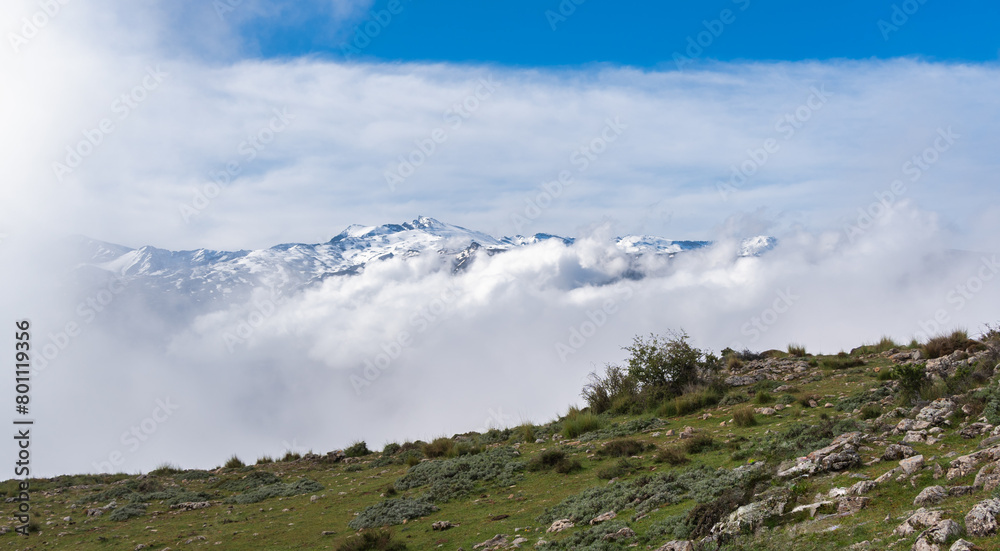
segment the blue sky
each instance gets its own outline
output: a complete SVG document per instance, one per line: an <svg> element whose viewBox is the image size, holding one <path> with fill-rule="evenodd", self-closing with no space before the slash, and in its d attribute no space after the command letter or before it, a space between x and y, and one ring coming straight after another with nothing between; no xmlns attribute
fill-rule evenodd
<svg viewBox="0 0 1000 551"><path fill-rule="evenodd" d="M311 16L306 10L282 19L255 19L244 26L243 33L249 40L247 55L290 57L305 55L343 56L345 46L361 46L349 55L366 59L400 61L488 62L519 66L553 66L607 63L653 68L676 66L675 55L724 61L763 60L865 59L916 56L939 61L996 61L1000 47L1000 6L996 2L939 0L806 2L787 0L713 0L696 2L619 0L553 0L461 1L382 0L347 19L332 17L327 5L314 5Z"/></svg>

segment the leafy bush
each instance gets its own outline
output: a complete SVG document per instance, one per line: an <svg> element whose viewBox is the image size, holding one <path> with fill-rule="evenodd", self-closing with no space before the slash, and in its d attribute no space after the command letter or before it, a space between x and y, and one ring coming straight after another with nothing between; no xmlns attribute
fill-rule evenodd
<svg viewBox="0 0 1000 551"><path fill-rule="evenodd" d="M687 389L685 393L664 403L657 411L658 414L667 417L678 415L684 415L698 411L706 407L714 406L719 403L722 398L722 392L716 387L700 385L693 385Z"/></svg>
<svg viewBox="0 0 1000 551"><path fill-rule="evenodd" d="M898 381L900 393L900 397L905 401L909 401L914 397L929 383L923 366L915 364L903 364L892 367L893 378Z"/></svg>
<svg viewBox="0 0 1000 551"><path fill-rule="evenodd" d="M360 533L359 535L344 542L337 547L337 551L407 551L407 547L405 543L401 542L396 542L392 540L392 534L389 530L381 529L375 530L371 528Z"/></svg>
<svg viewBox="0 0 1000 551"><path fill-rule="evenodd" d="M582 394L592 412L599 414L627 404L635 403L638 392L638 384L635 378L631 377L623 368L608 363L605 367L605 372L603 377L594 372L590 373L589 377L590 381L584 386Z"/></svg>
<svg viewBox="0 0 1000 551"><path fill-rule="evenodd" d="M949 355L958 350L965 350L970 346L979 343L969 339L968 334L966 330L957 330L948 335L939 335L929 339L927 343L923 345L922 350L929 359L937 358Z"/></svg>
<svg viewBox="0 0 1000 551"><path fill-rule="evenodd" d="M608 480L628 475L638 467L626 458L620 458L615 464L598 469L596 474L598 478Z"/></svg>
<svg viewBox="0 0 1000 551"><path fill-rule="evenodd" d="M836 405L836 411L842 411L851 412L868 404L878 406L879 401L887 397L892 395L892 389L890 385L882 385L873 389L860 390L838 401Z"/></svg>
<svg viewBox="0 0 1000 551"><path fill-rule="evenodd" d="M361 457L369 455L373 453L368 449L365 441L357 441L350 446L346 449L344 451L346 457Z"/></svg>
<svg viewBox="0 0 1000 551"><path fill-rule="evenodd" d="M750 400L750 397L745 392L735 391L726 394L718 404L722 406L730 406L744 403Z"/></svg>
<svg viewBox="0 0 1000 551"><path fill-rule="evenodd" d="M225 468L233 469L245 467L245 465L236 455L232 455L227 461L224 465Z"/></svg>
<svg viewBox="0 0 1000 551"><path fill-rule="evenodd" d="M678 514L669 516L652 524L647 531L646 536L650 541L686 540L690 539L691 530L686 523L687 514Z"/></svg>
<svg viewBox="0 0 1000 551"><path fill-rule="evenodd" d="M796 357L806 357L806 349L804 345L796 344L788 344L788 352L789 356Z"/></svg>
<svg viewBox="0 0 1000 551"><path fill-rule="evenodd" d="M466 494L472 491L478 483L495 483L502 486L509 486L515 483L519 477L519 472L525 465L523 461L518 460L513 448L499 447L477 455L457 457L452 459L421 462L411 467L406 474L394 483L397 490L404 491L429 485L427 496L436 502L443 502Z"/></svg>
<svg viewBox="0 0 1000 551"><path fill-rule="evenodd" d="M872 344L866 344L852 351L852 354L863 355L884 353L883 352L902 347L891 338L892 337L884 336L876 343Z"/></svg>
<svg viewBox="0 0 1000 551"><path fill-rule="evenodd" d="M571 460L563 450L554 450L547 450L536 455L527 465L527 469L534 472L554 469L561 473L565 474L576 470L581 467L578 461Z"/></svg>
<svg viewBox="0 0 1000 551"><path fill-rule="evenodd" d="M673 445L660 449L653 460L659 463L666 463L675 466L687 463L689 460L687 457L686 451L682 446Z"/></svg>
<svg viewBox="0 0 1000 551"><path fill-rule="evenodd" d="M754 398L754 402L759 405L765 405L774 402L774 398L772 394L766 391L761 390L757 392Z"/></svg>
<svg viewBox="0 0 1000 551"><path fill-rule="evenodd" d="M572 406L562 422L562 435L567 438L576 438L581 435L602 428L603 423L600 417L590 412L583 412Z"/></svg>
<svg viewBox="0 0 1000 551"><path fill-rule="evenodd" d="M983 414L989 423L996 425L1000 425L1000 386L995 385L991 385L981 390L976 393L976 397L980 399L984 404Z"/></svg>
<svg viewBox="0 0 1000 551"><path fill-rule="evenodd" d="M270 464L274 463L274 459L267 455L265 455L257 459L256 464L257 465L263 465Z"/></svg>
<svg viewBox="0 0 1000 551"><path fill-rule="evenodd" d="M429 458L434 458L443 457L451 453L454 447L454 442L451 438L445 437L440 437L435 439L431 442L424 445L422 450L424 455Z"/></svg>
<svg viewBox="0 0 1000 551"><path fill-rule="evenodd" d="M597 451L597 455L615 457L628 457L637 455L646 449L646 444L637 440L629 438L623 438L607 442L602 448Z"/></svg>
<svg viewBox="0 0 1000 551"><path fill-rule="evenodd" d="M212 476L209 472L201 470L192 470L176 475L174 478L179 481L198 480L206 479Z"/></svg>
<svg viewBox="0 0 1000 551"><path fill-rule="evenodd" d="M527 443L531 443L535 442L536 438L533 424L525 423L515 428L515 435L518 441Z"/></svg>
<svg viewBox="0 0 1000 551"><path fill-rule="evenodd" d="M710 435L704 434L698 434L683 441L683 445L686 451L690 454L697 454L714 448L715 444L714 440Z"/></svg>
<svg viewBox="0 0 1000 551"><path fill-rule="evenodd" d="M813 451L829 445L833 438L837 435L862 429L861 425L852 420L836 421L828 419L820 423L796 423L779 432L766 433L747 443L732 454L732 459L739 461L753 457L766 457L776 462L802 456Z"/></svg>
<svg viewBox="0 0 1000 551"><path fill-rule="evenodd" d="M401 447L399 443L391 442L393 443L388 443L384 446L382 451L383 455L393 455L400 451Z"/></svg>
<svg viewBox="0 0 1000 551"><path fill-rule="evenodd" d="M733 409L733 415L734 423L739 427L747 427L754 426L758 423L753 408L749 406L744 406Z"/></svg>
<svg viewBox="0 0 1000 551"><path fill-rule="evenodd" d="M223 480L216 484L215 487L221 489L234 492L242 492L263 486L279 483L281 479L272 473L265 471L256 471L256 470L239 479L229 479Z"/></svg>
<svg viewBox="0 0 1000 551"><path fill-rule="evenodd" d="M865 420L875 419L879 417L882 413L882 409L879 405L870 403L865 405L861 407L860 417Z"/></svg>
<svg viewBox="0 0 1000 551"><path fill-rule="evenodd" d="M426 516L436 511L437 507L425 498L413 499L405 498L388 499L364 509L347 524L352 529L357 530L402 524L404 520L409 520Z"/></svg>
<svg viewBox="0 0 1000 551"><path fill-rule="evenodd" d="M306 479L302 479L293 483L280 483L259 487L242 494L230 497L225 500L226 503L245 504L256 503L268 499L276 497L289 497L308 493L312 493L322 491L325 487L314 481Z"/></svg>
<svg viewBox="0 0 1000 551"><path fill-rule="evenodd" d="M286 462L295 461L301 459L301 454L294 452L290 451L286 451L285 455L281 459L281 461Z"/></svg>
<svg viewBox="0 0 1000 551"><path fill-rule="evenodd" d="M138 503L131 503L114 509L108 518L113 521L124 521L144 515L146 511L146 506Z"/></svg>
<svg viewBox="0 0 1000 551"><path fill-rule="evenodd" d="M729 490L710 502L699 504L690 510L685 520L690 536L699 539L709 535L712 527L723 518L740 506L744 504L746 500L743 490Z"/></svg>
<svg viewBox="0 0 1000 551"><path fill-rule="evenodd" d="M175 475L184 471L176 466L168 462L165 462L158 465L154 470L150 471L150 475L158 476L162 476Z"/></svg>
<svg viewBox="0 0 1000 551"><path fill-rule="evenodd" d="M695 466L684 470L642 476L632 479L622 480L612 485L602 485L589 488L547 509L537 520L546 525L557 519L568 518L576 522L586 521L606 511L613 510L621 514L626 510L634 508L636 515L646 514L659 507L679 503L690 498L700 503L709 502L726 491L735 488L750 488L767 476L768 470L761 464L739 467L733 470L713 469L704 465Z"/></svg>
<svg viewBox="0 0 1000 551"><path fill-rule="evenodd" d="M677 396L688 386L710 382L721 367L721 361L714 354L692 347L687 341L689 337L685 332L672 332L659 336L651 334L648 340L638 336L634 338L633 344L624 348L631 354L628 360L628 375L636 380L641 390L651 390L654 395L661 394L666 397Z"/></svg>
<svg viewBox="0 0 1000 551"><path fill-rule="evenodd" d="M823 358L820 362L819 366L824 369L829 369L836 370L847 369L866 365L863 360L856 358L852 358L845 355L844 357L839 357Z"/></svg>

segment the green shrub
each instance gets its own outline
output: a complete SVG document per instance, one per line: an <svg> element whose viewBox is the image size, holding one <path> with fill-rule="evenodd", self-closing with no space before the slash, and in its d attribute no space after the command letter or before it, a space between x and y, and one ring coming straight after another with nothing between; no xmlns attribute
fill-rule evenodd
<svg viewBox="0 0 1000 551"><path fill-rule="evenodd" d="M471 492L480 483L494 483L501 486L512 486L521 477L519 472L526 464L517 457L514 449L509 447L499 447L476 455L456 457L451 459L421 462L414 465L394 483L397 490L403 491L428 486L427 496L436 502L444 502Z"/></svg>
<svg viewBox="0 0 1000 551"><path fill-rule="evenodd" d="M174 479L180 481L197 480L201 480L209 478L212 476L209 472L201 470L193 470L189 471L175 475Z"/></svg>
<svg viewBox="0 0 1000 551"><path fill-rule="evenodd" d="M721 360L713 354L693 347L687 341L689 337L686 333L672 331L663 336L650 335L648 340L638 336L634 338L632 345L624 348L631 354L628 360L628 375L637 381L640 389L651 391L653 397L662 394L667 397L680 395L684 389L690 386L710 382L721 368Z"/></svg>
<svg viewBox="0 0 1000 551"><path fill-rule="evenodd" d="M882 409L879 405L870 403L862 406L860 413L860 417L865 420L874 419L878 417L882 414Z"/></svg>
<svg viewBox="0 0 1000 551"><path fill-rule="evenodd" d="M858 358L852 358L846 355L843 357L839 357L823 358L820 362L820 367L824 369L829 369L836 370L847 369L866 365L864 361Z"/></svg>
<svg viewBox="0 0 1000 551"><path fill-rule="evenodd" d="M852 351L852 354L863 355L874 354L878 354L902 347L891 338L892 337L884 336L876 343L872 344L866 344Z"/></svg>
<svg viewBox="0 0 1000 551"><path fill-rule="evenodd" d="M737 405L749 401L750 397L745 392L739 391L735 391L726 394L718 404L722 406L728 406Z"/></svg>
<svg viewBox="0 0 1000 551"><path fill-rule="evenodd" d="M113 521L124 521L144 515L146 511L146 506L138 503L131 503L114 509L108 518Z"/></svg>
<svg viewBox="0 0 1000 551"><path fill-rule="evenodd" d="M757 420L753 408L749 406L743 406L733 409L733 415L734 423L739 427L748 427L757 425Z"/></svg>
<svg viewBox="0 0 1000 551"><path fill-rule="evenodd" d="M924 366L915 364L903 364L892 367L893 378L898 381L901 399L906 402L912 400L930 382L926 377Z"/></svg>
<svg viewBox="0 0 1000 551"><path fill-rule="evenodd" d="M740 506L744 504L746 500L743 491L737 489L729 490L710 502L699 504L690 510L685 520L691 538L699 539L709 535L713 526Z"/></svg>
<svg viewBox="0 0 1000 551"><path fill-rule="evenodd" d="M369 455L373 453L368 449L365 441L357 441L350 446L346 449L344 451L346 457L361 457Z"/></svg>
<svg viewBox="0 0 1000 551"><path fill-rule="evenodd" d="M597 477L601 479L608 480L628 475L638 467L626 458L620 458L615 464L598 469L596 473Z"/></svg>
<svg viewBox="0 0 1000 551"><path fill-rule="evenodd" d="M407 546L404 542L393 541L391 531L384 529L368 529L342 543L337 547L337 551L407 551Z"/></svg>
<svg viewBox="0 0 1000 551"><path fill-rule="evenodd" d="M382 452L384 456L385 455L390 456L395 454L401 450L400 444L393 442L391 443L387 443L384 447Z"/></svg>
<svg viewBox="0 0 1000 551"><path fill-rule="evenodd" d="M659 463L666 463L675 466L689 462L685 449L681 446L673 445L660 449L653 460Z"/></svg>
<svg viewBox="0 0 1000 551"><path fill-rule="evenodd" d="M259 487L238 495L227 498L224 503L243 504L257 503L264 500L276 497L289 497L308 493L312 493L322 491L325 487L314 481L306 479L302 479L292 483L280 483Z"/></svg>
<svg viewBox="0 0 1000 551"><path fill-rule="evenodd" d="M689 454L697 454L714 448L715 444L714 440L710 435L704 434L696 434L696 435L683 441L683 446Z"/></svg>
<svg viewBox="0 0 1000 551"><path fill-rule="evenodd" d="M158 465L154 470L150 471L150 475L158 476L162 476L175 475L183 472L183 470L176 466L168 462L165 462Z"/></svg>
<svg viewBox="0 0 1000 551"><path fill-rule="evenodd" d="M263 465L270 464L274 463L274 459L267 455L265 455L257 459L256 464L257 465Z"/></svg>
<svg viewBox="0 0 1000 551"><path fill-rule="evenodd" d="M224 465L225 468L232 469L241 468L246 466L236 455L232 455L227 461Z"/></svg>
<svg viewBox="0 0 1000 551"><path fill-rule="evenodd" d="M604 425L600 417L590 412L583 412L572 406L562 422L562 428L561 432L564 437L572 439L591 431L599 430Z"/></svg>
<svg viewBox="0 0 1000 551"><path fill-rule="evenodd" d="M524 423L516 428L515 435L520 442L531 443L535 442L536 438L533 424L528 423Z"/></svg>
<svg viewBox="0 0 1000 551"><path fill-rule="evenodd" d="M686 522L687 514L678 514L669 516L652 524L646 534L646 537L651 541L684 540L689 540L691 531Z"/></svg>
<svg viewBox="0 0 1000 551"><path fill-rule="evenodd" d="M235 492L243 492L252 489L281 482L281 479L272 473L265 471L258 471L254 470L242 478L234 479L225 479L215 484L215 487L223 490Z"/></svg>
<svg viewBox="0 0 1000 551"><path fill-rule="evenodd" d="M633 435L649 429L655 428L667 424L660 419L653 417L644 417L629 420L621 423L616 423L608 427L594 431L589 432L581 436L580 440L585 441L602 440Z"/></svg>
<svg viewBox="0 0 1000 551"><path fill-rule="evenodd" d="M764 391L760 391L756 393L754 398L754 402L759 405L764 405L769 404L774 402L774 398L772 394L768 392Z"/></svg>
<svg viewBox="0 0 1000 551"><path fill-rule="evenodd" d="M623 438L607 442L602 448L597 451L597 455L615 457L628 457L637 455L643 452L646 448L646 444L637 440L629 438Z"/></svg>
<svg viewBox="0 0 1000 551"><path fill-rule="evenodd" d="M454 442L451 438L445 437L440 437L435 439L431 442L424 445L422 450L424 455L429 458L434 458L443 457L451 453L454 447Z"/></svg>
<svg viewBox="0 0 1000 551"><path fill-rule="evenodd" d="M357 530L402 524L406 520L410 520L426 516L438 510L429 500L422 498L416 499L404 498L388 499L364 509L347 524L352 529Z"/></svg>
<svg viewBox="0 0 1000 551"><path fill-rule="evenodd" d="M569 474L583 470L583 466L578 460L574 459L568 459L559 463L555 467L555 472L562 474Z"/></svg>
<svg viewBox="0 0 1000 551"><path fill-rule="evenodd" d="M788 344L788 352L789 356L796 357L806 357L806 349L804 345L796 344Z"/></svg>
<svg viewBox="0 0 1000 551"><path fill-rule="evenodd" d="M286 462L295 461L301 459L301 454L294 452L290 451L286 451L285 455L281 459L282 462Z"/></svg>
<svg viewBox="0 0 1000 551"><path fill-rule="evenodd" d="M568 456L563 450L551 449L542 452L538 454L529 461L527 465L527 470L534 472L553 469L561 463L568 461Z"/></svg>
<svg viewBox="0 0 1000 551"><path fill-rule="evenodd" d="M930 338L927 343L923 345L922 350L929 359L937 358L949 355L956 351L964 350L978 342L969 339L968 334L966 330L957 330L947 335L940 335Z"/></svg>
<svg viewBox="0 0 1000 551"><path fill-rule="evenodd" d="M636 403L638 395L638 384L635 378L630 376L624 369L618 366L607 364L605 368L605 372L603 377L594 372L589 375L589 382L584 386L582 394L592 412L598 414L624 407L629 410L632 404ZM622 411L616 413L628 413L631 411Z"/></svg>

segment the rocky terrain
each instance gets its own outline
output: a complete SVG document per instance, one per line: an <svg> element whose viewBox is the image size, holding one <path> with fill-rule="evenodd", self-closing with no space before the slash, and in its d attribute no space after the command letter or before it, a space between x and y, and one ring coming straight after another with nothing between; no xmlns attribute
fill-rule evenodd
<svg viewBox="0 0 1000 551"><path fill-rule="evenodd" d="M715 387L692 388L649 412L577 410L551 422L439 438L429 442L390 443L375 453L363 442L327 453L292 454L247 465L235 458L212 470L184 470L167 465L149 474L80 475L30 481L32 521L27 536L17 534L18 481L6 481L0 548L109 550L258 549L446 549L457 550L546 549L694 551L732 549L847 549L950 550L997 549L1000 508L1000 387L1000 339L994 330L977 340L953 337L950 347L882 342L830 357L772 351L762 354L732 353Z"/></svg>

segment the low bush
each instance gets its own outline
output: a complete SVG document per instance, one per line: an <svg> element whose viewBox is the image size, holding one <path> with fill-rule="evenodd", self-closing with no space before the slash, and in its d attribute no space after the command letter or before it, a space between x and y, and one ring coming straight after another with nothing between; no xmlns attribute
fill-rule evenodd
<svg viewBox="0 0 1000 551"><path fill-rule="evenodd" d="M736 391L727 393L719 403L722 406L728 406L737 405L749 401L750 397L745 392L739 391Z"/></svg>
<svg viewBox="0 0 1000 551"><path fill-rule="evenodd" d="M666 463L675 466L687 463L689 460L686 451L682 446L672 445L659 450L653 460L659 463Z"/></svg>
<svg viewBox="0 0 1000 551"><path fill-rule="evenodd" d="M265 471L254 471L241 478L224 479L214 485L215 488L235 492L243 492L263 486L280 483L281 479L272 473Z"/></svg>
<svg viewBox="0 0 1000 551"><path fill-rule="evenodd" d="M865 405L861 407L860 415L861 419L868 420L878 418L882 413L882 407L874 403L870 403Z"/></svg>
<svg viewBox="0 0 1000 551"><path fill-rule="evenodd" d="M388 530L384 529L369 529L363 531L356 536L347 540L338 546L336 551L407 551L408 548L404 542L393 541L392 533Z"/></svg>
<svg viewBox="0 0 1000 551"><path fill-rule="evenodd" d="M306 479L302 479L292 483L280 483L259 487L238 495L227 498L224 502L235 504L246 504L257 503L275 497L289 497L308 493L312 493L322 491L325 487L314 481Z"/></svg>
<svg viewBox="0 0 1000 551"><path fill-rule="evenodd" d="M150 471L149 475L160 476L164 476L175 475L183 472L183 470L176 466L168 462L164 462L157 466L154 470Z"/></svg>
<svg viewBox="0 0 1000 551"><path fill-rule="evenodd" d="M841 356L826 358L824 358L820 361L819 366L824 369L839 370L862 366L866 365L864 361L858 358L854 358L850 357L845 355L846 356Z"/></svg>
<svg viewBox="0 0 1000 551"><path fill-rule="evenodd" d="M426 496L436 502L443 502L470 493L479 483L494 483L500 486L511 486L520 479L520 471L525 467L525 463L519 460L515 450L509 447L500 447L475 455L463 456L450 459L420 462L412 466L405 475L395 481L395 488L402 491L428 486Z"/></svg>
<svg viewBox="0 0 1000 551"><path fill-rule="evenodd" d="M235 454L228 459L224 465L225 468L229 469L233 469L245 467L245 465L242 460L240 460Z"/></svg>
<svg viewBox="0 0 1000 551"><path fill-rule="evenodd" d="M559 465L566 464L571 460L563 450L554 449L550 449L542 452L538 454L529 461L526 469L533 472L556 469Z"/></svg>
<svg viewBox="0 0 1000 551"><path fill-rule="evenodd" d="M361 457L369 455L372 453L368 448L365 441L357 441L350 446L344 450L346 457Z"/></svg>
<svg viewBox="0 0 1000 551"><path fill-rule="evenodd" d="M301 454L294 452L290 451L286 451L285 455L281 459L281 461L286 462L295 461L301 459Z"/></svg>
<svg viewBox="0 0 1000 551"><path fill-rule="evenodd" d="M636 455L643 452L646 448L646 444L637 440L629 438L623 438L607 442L602 448L597 451L597 454L601 456L618 457L628 457Z"/></svg>
<svg viewBox="0 0 1000 551"><path fill-rule="evenodd" d="M566 438L576 438L588 432L602 429L603 423L600 417L588 411L583 412L573 406L569 411L567 415L562 421L562 428L561 433Z"/></svg>
<svg viewBox="0 0 1000 551"><path fill-rule="evenodd" d="M617 409L631 409L631 405L637 403L638 393L638 383L634 377L630 377L625 369L611 364L606 364L603 377L593 371L589 376L590 381L584 386L582 394L592 412L598 414ZM630 411L621 411L615 413L630 413Z"/></svg>
<svg viewBox="0 0 1000 551"><path fill-rule="evenodd" d="M401 450L400 444L393 442L386 444L383 448L382 455L390 455L390 456L395 454Z"/></svg>
<svg viewBox="0 0 1000 551"><path fill-rule="evenodd" d="M257 459L256 464L257 465L263 465L270 464L274 463L274 459L267 455L265 455Z"/></svg>
<svg viewBox="0 0 1000 551"><path fill-rule="evenodd" d="M615 464L603 467L597 470L596 474L598 478L608 480L625 476L633 472L638 467L626 458L620 458Z"/></svg>
<svg viewBox="0 0 1000 551"><path fill-rule="evenodd" d="M891 337L883 336L877 343L871 344L866 344L852 351L852 354L857 355L879 354L897 348L902 348L899 344L894 341Z"/></svg>
<svg viewBox="0 0 1000 551"><path fill-rule="evenodd" d="M413 499L404 497L405 498L388 499L364 509L347 524L352 530L360 530L368 528L376 528L401 524L405 521L426 516L437 511L437 507L425 498Z"/></svg>
<svg viewBox="0 0 1000 551"><path fill-rule="evenodd" d="M733 409L733 419L735 424L739 427L748 427L757 425L757 420L753 408L749 406L744 406Z"/></svg>
<svg viewBox="0 0 1000 551"><path fill-rule="evenodd" d="M688 454L696 454L713 449L715 445L714 439L710 436L706 434L696 434L696 435L683 441L683 445Z"/></svg>
<svg viewBox="0 0 1000 551"><path fill-rule="evenodd" d="M108 518L113 521L124 521L144 515L146 511L146 506L138 503L131 503L114 509Z"/></svg>
<svg viewBox="0 0 1000 551"><path fill-rule="evenodd" d="M437 458L446 456L452 452L455 443L451 438L445 437L435 438L432 442L423 445L422 451L425 456L429 458Z"/></svg>
<svg viewBox="0 0 1000 551"><path fill-rule="evenodd" d="M762 390L757 392L754 398L754 402L759 405L765 405L773 403L775 400L772 394L768 392Z"/></svg>
<svg viewBox="0 0 1000 551"><path fill-rule="evenodd" d="M927 343L922 346L922 350L925 354L927 358L932 359L949 355L956 351L965 350L978 342L970 339L966 330L957 330L947 335L940 335L930 338Z"/></svg>
<svg viewBox="0 0 1000 551"><path fill-rule="evenodd" d="M805 346L798 344L788 344L788 352L789 356L796 357L804 357L807 355Z"/></svg>

